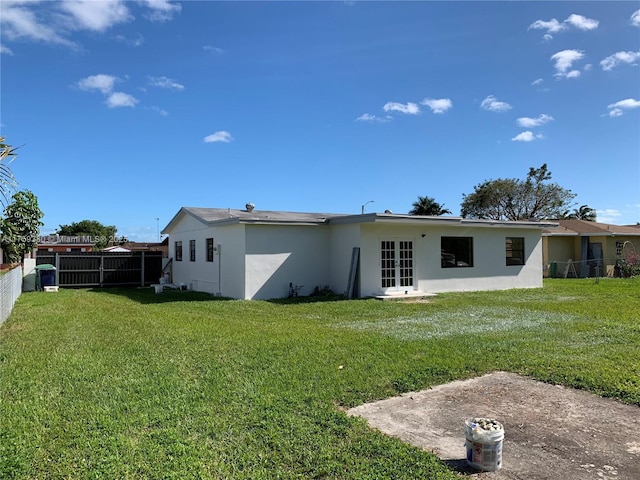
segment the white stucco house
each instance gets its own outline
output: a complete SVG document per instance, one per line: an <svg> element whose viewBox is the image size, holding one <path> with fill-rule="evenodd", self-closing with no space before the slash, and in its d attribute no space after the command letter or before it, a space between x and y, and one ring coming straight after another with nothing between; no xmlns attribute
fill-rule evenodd
<svg viewBox="0 0 640 480"><path fill-rule="evenodd" d="M357 298L384 295L412 295L456 291L492 290L541 287L543 279L541 231L556 223L473 220L456 217L415 216L387 213L368 213L359 215L260 211L248 204L245 210L182 207L161 232L169 236L169 255L172 284L184 284L190 289L238 299L265 299L286 297L293 292L308 296L316 287L328 287L334 292Z"/></svg>

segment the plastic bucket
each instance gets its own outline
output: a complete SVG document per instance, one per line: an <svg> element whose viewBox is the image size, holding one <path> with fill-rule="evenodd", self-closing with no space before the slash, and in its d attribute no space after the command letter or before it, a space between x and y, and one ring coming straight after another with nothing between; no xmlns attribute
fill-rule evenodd
<svg viewBox="0 0 640 480"><path fill-rule="evenodd" d="M465 421L466 453L466 457L468 465L476 469L484 471L498 471L502 466L502 449L504 437L504 428L500 423L493 419L481 418L474 418Z"/></svg>

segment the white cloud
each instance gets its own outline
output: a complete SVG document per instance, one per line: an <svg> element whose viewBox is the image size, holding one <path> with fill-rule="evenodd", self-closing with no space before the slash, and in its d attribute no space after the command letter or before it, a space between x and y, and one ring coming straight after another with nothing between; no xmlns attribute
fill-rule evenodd
<svg viewBox="0 0 640 480"><path fill-rule="evenodd" d="M483 100L481 104L481 108L489 111L498 112L503 112L511 109L512 107L508 103L497 100L495 96L489 95Z"/></svg>
<svg viewBox="0 0 640 480"><path fill-rule="evenodd" d="M437 99L425 98L420 104L427 106L431 109L433 113L438 114L443 113L452 108L452 102L449 98Z"/></svg>
<svg viewBox="0 0 640 480"><path fill-rule="evenodd" d="M165 117L169 115L169 114L167 111L156 106L151 106L153 107L149 107L149 109L159 114L160 115Z"/></svg>
<svg viewBox="0 0 640 480"><path fill-rule="evenodd" d="M610 71L611 70L622 63L633 64L639 60L640 60L640 51L635 52L631 51L619 51L607 57L600 62L602 69L606 71Z"/></svg>
<svg viewBox="0 0 640 480"><path fill-rule="evenodd" d="M596 209L596 214L598 222L605 223L615 224L622 215L620 210L614 209Z"/></svg>
<svg viewBox="0 0 640 480"><path fill-rule="evenodd" d="M579 29L587 31L596 29L599 25L599 21L592 19L587 18L581 15L576 14L572 14L564 21Z"/></svg>
<svg viewBox="0 0 640 480"><path fill-rule="evenodd" d="M539 78L535 80L530 84L535 86L537 85L539 85L545 81L541 78Z"/></svg>
<svg viewBox="0 0 640 480"><path fill-rule="evenodd" d="M529 26L529 29L546 30L547 34L560 32L567 27L556 19L552 18L550 21L537 20Z"/></svg>
<svg viewBox="0 0 640 480"><path fill-rule="evenodd" d="M134 107L139 101L134 97L132 95L121 92L113 92L106 98L105 102L109 108L128 107Z"/></svg>
<svg viewBox="0 0 640 480"><path fill-rule="evenodd" d="M540 114L537 118L521 117L517 119L517 125L524 128L533 128L538 127L555 119L551 116L546 114Z"/></svg>
<svg viewBox="0 0 640 480"><path fill-rule="evenodd" d="M159 77L155 77L149 76L149 85L155 87L164 88L174 90L182 91L185 87L181 84L170 78L163 76Z"/></svg>
<svg viewBox="0 0 640 480"><path fill-rule="evenodd" d="M176 3L172 3L167 0L141 0L141 3L145 4L152 12L145 14L145 17L152 21L164 22L172 19L174 14L181 12L181 5Z"/></svg>
<svg viewBox="0 0 640 480"><path fill-rule="evenodd" d="M540 139L544 137L540 134L534 135L533 132L529 131L524 131L519 134L511 139L513 141L530 142L536 139Z"/></svg>
<svg viewBox="0 0 640 480"><path fill-rule="evenodd" d="M610 110L609 113L609 117L617 117L623 115L624 110L628 110L636 108L640 108L640 101L632 98L628 98L609 105L606 107Z"/></svg>
<svg viewBox="0 0 640 480"><path fill-rule="evenodd" d="M112 91L115 84L118 80L115 76L103 74L99 74L84 78L77 82L77 86L81 89L87 91L97 90L104 94L108 94Z"/></svg>
<svg viewBox="0 0 640 480"><path fill-rule="evenodd" d="M388 122L392 120L392 117L388 115L384 117L378 117L378 116L367 113L366 113L356 118L356 121L367 122L387 123Z"/></svg>
<svg viewBox="0 0 640 480"><path fill-rule="evenodd" d="M407 114L415 115L419 114L420 110L418 105L414 103L410 102L404 104L393 102L389 102L385 104L383 108L385 112L391 112L395 111Z"/></svg>
<svg viewBox="0 0 640 480"><path fill-rule="evenodd" d="M221 54L225 53L225 50L221 48L212 46L210 45L206 45L202 48L206 51L216 54Z"/></svg>
<svg viewBox="0 0 640 480"><path fill-rule="evenodd" d="M0 45L0 54L2 54L13 55L13 51L9 48L1 44Z"/></svg>
<svg viewBox="0 0 640 480"><path fill-rule="evenodd" d="M136 37L132 38L128 38L122 35L116 35L114 38L119 41L131 46L138 47L144 44L144 37L140 34L138 33Z"/></svg>
<svg viewBox="0 0 640 480"><path fill-rule="evenodd" d="M84 0L65 0L60 5L61 9L70 14L75 21L75 29L84 29L102 32L118 24L128 22L134 18L130 13L123 1L119 0L106 1Z"/></svg>
<svg viewBox="0 0 640 480"><path fill-rule="evenodd" d="M578 14L571 14L568 18L561 22L554 18L548 21L538 20L531 24L528 29L545 30L546 32L542 39L549 41L553 39L553 34L566 30L572 27L585 31L597 29L599 24L598 20L588 18Z"/></svg>
<svg viewBox="0 0 640 480"><path fill-rule="evenodd" d="M95 0L71 0L49 1L1 0L0 5L0 20L3 36L9 39L23 39L64 45L77 48L77 44L68 38L74 31L85 30L103 32L115 26L135 19L129 8L135 3L124 0L99 1ZM153 21L165 21L181 10L180 4L171 3L166 0L138 0L137 4L143 6L143 15Z"/></svg>
<svg viewBox="0 0 640 480"><path fill-rule="evenodd" d="M234 140L232 136L229 132L225 131L217 131L205 137L204 140L205 143L214 143L219 142L228 143Z"/></svg>
<svg viewBox="0 0 640 480"><path fill-rule="evenodd" d="M555 66L556 72L555 76L559 77L574 78L579 76L580 72L576 70L570 70L575 62L582 59L585 56L583 52L579 50L564 50L559 52L558 52L551 56L551 60L555 61Z"/></svg>
<svg viewBox="0 0 640 480"><path fill-rule="evenodd" d="M631 24L634 26L640 27L640 9L636 11L631 15Z"/></svg>
<svg viewBox="0 0 640 480"><path fill-rule="evenodd" d="M75 44L59 35L48 23L37 18L33 11L27 9L35 3L29 4L29 7L25 3L6 1L0 1L0 25L5 36L10 39L24 39L74 46Z"/></svg>

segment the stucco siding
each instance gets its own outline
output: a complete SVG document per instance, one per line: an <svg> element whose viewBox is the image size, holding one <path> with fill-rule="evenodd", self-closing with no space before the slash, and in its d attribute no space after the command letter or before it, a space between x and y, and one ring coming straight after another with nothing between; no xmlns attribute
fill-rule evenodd
<svg viewBox="0 0 640 480"><path fill-rule="evenodd" d="M286 297L289 292L289 283L301 287L298 291L299 296L310 295L315 287L323 287L330 284L329 267L329 229L322 226L304 225L289 226L283 225L246 225L246 270L244 299L265 299Z"/></svg>
<svg viewBox="0 0 640 480"><path fill-rule="evenodd" d="M518 288L536 288L542 286L542 244L539 230L506 228L407 226L402 228L380 225L363 225L361 247L361 278L362 296L378 295L384 291L388 294L390 289L381 289L381 272L380 245L383 240L411 240L413 245L414 287L395 287L400 292L406 290L434 293L449 291L467 291ZM441 240L442 236L459 237L471 237L473 244L473 267L441 268ZM506 265L506 237L524 237L525 253L525 265Z"/></svg>
<svg viewBox="0 0 640 480"><path fill-rule="evenodd" d="M183 284L189 288L191 288L190 284L193 277L191 272L192 266L189 260L189 241L192 239L197 239L202 237L207 229L206 225L190 216L186 215L180 219L180 221L171 232L169 243L169 256L172 260L172 265L171 270L172 276L171 280L175 285ZM175 246L177 241L182 243L182 261L177 261Z"/></svg>
<svg viewBox="0 0 640 480"><path fill-rule="evenodd" d="M330 236L330 285L332 292L340 294L346 294L348 286L352 255L354 247L360 247L361 243L360 238L360 225L356 224L349 224L332 226ZM361 286L357 286L356 290L360 290Z"/></svg>

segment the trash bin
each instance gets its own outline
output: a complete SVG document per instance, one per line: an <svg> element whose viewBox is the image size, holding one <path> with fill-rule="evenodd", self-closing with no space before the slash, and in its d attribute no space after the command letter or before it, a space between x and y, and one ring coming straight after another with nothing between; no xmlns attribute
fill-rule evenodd
<svg viewBox="0 0 640 480"><path fill-rule="evenodd" d="M43 290L47 287L52 286L56 286L56 270L55 266L47 264L36 265L37 276L36 274L36 290Z"/></svg>
<svg viewBox="0 0 640 480"><path fill-rule="evenodd" d="M55 286L55 271L53 270L42 270L40 271L41 281L41 285L43 288L47 286Z"/></svg>

